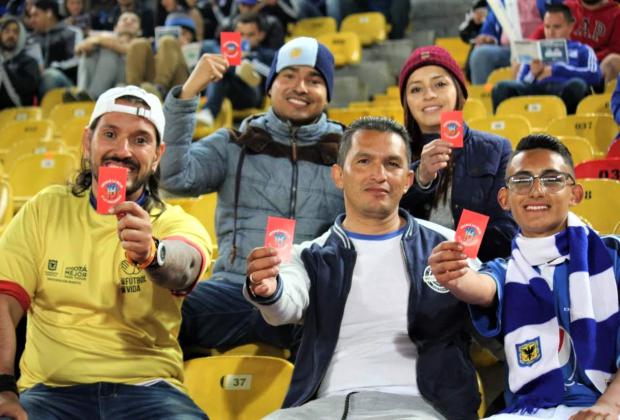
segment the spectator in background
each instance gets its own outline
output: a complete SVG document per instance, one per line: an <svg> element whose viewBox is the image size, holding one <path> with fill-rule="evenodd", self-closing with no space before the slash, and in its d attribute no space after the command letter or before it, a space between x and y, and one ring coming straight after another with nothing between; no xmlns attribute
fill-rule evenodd
<svg viewBox="0 0 620 420"><path fill-rule="evenodd" d="M181 26L181 33L178 39L168 35L162 37L157 41L155 53L150 39L140 38L131 42L126 59L126 83L134 85L138 85L163 99L170 88L175 85L184 83L190 73L182 51L183 46L195 41L195 29L193 20L187 14L176 12L167 16L165 26Z"/></svg>
<svg viewBox="0 0 620 420"><path fill-rule="evenodd" d="M37 61L29 56L24 49L26 41L26 30L16 17L6 16L0 20L0 109L22 106L32 106L36 97L40 80L40 70Z"/></svg>
<svg viewBox="0 0 620 420"><path fill-rule="evenodd" d="M469 64L469 60L474 47L473 40L478 36L488 13L488 6L486 0L478 0L466 14L465 19L459 27L459 34L464 43L471 44L469 51L466 64L464 69L467 80L471 81L471 72Z"/></svg>
<svg viewBox="0 0 620 420"><path fill-rule="evenodd" d="M261 46L265 37L263 17L257 13L249 12L238 15L235 21L235 31L240 32L244 43L249 44L249 49L243 52L243 59L241 65L228 68L221 79L208 84L205 93L207 100L205 107L197 115L198 120L208 125L212 125L220 110L224 98L230 98L234 109L261 107L265 96L264 81L269 73L269 68L275 54L275 50ZM203 44L203 52L219 53L219 46L211 42L208 49Z"/></svg>
<svg viewBox="0 0 620 420"><path fill-rule="evenodd" d="M133 12L125 12L120 16L113 33L102 32L97 35L91 36L77 45L76 54L80 56L78 71L78 87L81 91L85 91L91 98L95 99L106 90L125 82L125 59L130 43L140 35L140 17Z"/></svg>
<svg viewBox="0 0 620 420"><path fill-rule="evenodd" d="M40 98L51 88L73 86L77 78L77 69L78 59L75 55L75 47L82 39L83 35L79 29L69 26L60 21L60 17L58 3L54 0L36 0L30 11L31 15L31 22L34 31L27 43L38 45L40 49L44 71L39 89Z"/></svg>
<svg viewBox="0 0 620 420"><path fill-rule="evenodd" d="M106 8L99 7L97 14L93 15L93 29L112 31L121 14L125 12L135 12L140 18L142 36L149 38L154 36L155 21L153 12L143 4L142 0L116 0L116 3L109 12Z"/></svg>
<svg viewBox="0 0 620 420"><path fill-rule="evenodd" d="M166 16L172 13L181 13L189 15L194 22L195 34L195 39L202 42L204 34L204 22L201 14L195 6L196 2L192 1L193 6L191 8L189 2L185 0L161 0L161 4L166 14Z"/></svg>
<svg viewBox="0 0 620 420"><path fill-rule="evenodd" d="M84 36L87 36L90 26L90 15L85 11L84 4L84 0L64 0L64 7L65 13L67 17L63 21L65 24L77 27L81 29Z"/></svg>
<svg viewBox="0 0 620 420"><path fill-rule="evenodd" d="M520 66L516 81L501 81L493 87L492 95L494 111L501 102L511 97L530 95L557 95L564 101L568 114L574 114L580 101L590 93L591 88L598 86L602 83L602 75L593 49L587 45L569 39L575 23L575 19L566 5L548 5L544 18L544 33L546 39L567 39L568 62L556 62L548 65L539 60L534 60L530 63L525 63Z"/></svg>
<svg viewBox="0 0 620 420"><path fill-rule="evenodd" d="M412 141L413 168L416 172L413 185L402 199L401 206L416 217L440 224L450 229L455 229L463 210L467 209L488 215L490 220L480 248L479 257L482 261L510 255L510 242L516 232L516 225L509 212L503 210L496 201L497 193L504 184L505 169L511 152L509 140L490 134L464 127L464 148L453 149L450 143L440 139L440 117L443 112L463 109L467 94L464 75L456 62L445 49L435 46L417 48L410 56L401 70L399 82L400 93L405 115L404 120Z"/></svg>
<svg viewBox="0 0 620 420"><path fill-rule="evenodd" d="M605 82L613 81L620 72L620 8L617 2L606 0L567 0L566 5L570 7L577 22L570 38L593 48L599 61Z"/></svg>
<svg viewBox="0 0 620 420"><path fill-rule="evenodd" d="M495 69L511 65L510 40L502 28L493 11L490 9L478 36L472 40L475 45L469 60L472 84L478 85L486 83L489 74ZM542 23L542 19L547 5L563 3L563 0L521 0L517 2L519 13L519 22L523 38L529 38L536 34L536 30Z"/></svg>

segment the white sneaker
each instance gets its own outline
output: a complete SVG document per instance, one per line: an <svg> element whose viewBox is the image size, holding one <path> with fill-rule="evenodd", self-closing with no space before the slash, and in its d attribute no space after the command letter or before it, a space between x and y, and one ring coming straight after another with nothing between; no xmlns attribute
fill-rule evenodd
<svg viewBox="0 0 620 420"><path fill-rule="evenodd" d="M214 118L211 112L208 108L204 108L202 109L196 113L196 118L197 122L203 125L213 126L214 124Z"/></svg>

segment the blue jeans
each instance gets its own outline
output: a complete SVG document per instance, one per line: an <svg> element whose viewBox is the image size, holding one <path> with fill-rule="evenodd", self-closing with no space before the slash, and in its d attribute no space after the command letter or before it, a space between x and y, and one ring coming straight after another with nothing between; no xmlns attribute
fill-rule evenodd
<svg viewBox="0 0 620 420"><path fill-rule="evenodd" d="M591 92L589 86L583 79L577 78L572 78L565 82L541 83L529 84L518 81L503 81L494 86L492 93L493 108L495 113L498 106L502 101L511 97L531 95L554 95L558 96L562 99L566 106L568 114L575 114L578 103Z"/></svg>
<svg viewBox="0 0 620 420"><path fill-rule="evenodd" d="M64 73L60 70L55 68L48 68L43 71L41 81L39 85L39 95L42 99L46 92L54 88L65 87L69 87L73 86L73 83L69 77Z"/></svg>
<svg viewBox="0 0 620 420"><path fill-rule="evenodd" d="M489 75L494 70L503 67L510 66L510 48L506 46L482 44L475 47L470 54L469 62L469 66L471 73L471 81L473 85L485 84Z"/></svg>
<svg viewBox="0 0 620 420"><path fill-rule="evenodd" d="M40 384L34 386L20 395L20 401L31 419L35 420L76 419L99 419L106 420L131 419L152 420L161 419L188 420L208 418L187 395L176 389L167 383L163 381L150 386L142 386L108 383L103 382L91 384L62 387L50 387Z"/></svg>
<svg viewBox="0 0 620 420"><path fill-rule="evenodd" d="M276 327L270 325L265 322L259 310L246 301L242 293L243 284L239 284L224 280L217 280L217 273L211 279L199 282L195 288L185 300L182 309L182 323L179 340L187 356L187 351L189 347L217 348L229 348L255 342L260 342L281 348L290 348L294 346L297 335L300 331L299 327L291 325Z"/></svg>

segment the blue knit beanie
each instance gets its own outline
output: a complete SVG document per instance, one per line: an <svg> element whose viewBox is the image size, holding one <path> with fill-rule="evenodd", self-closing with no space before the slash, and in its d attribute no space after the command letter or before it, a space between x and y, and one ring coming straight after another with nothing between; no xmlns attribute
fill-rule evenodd
<svg viewBox="0 0 620 420"><path fill-rule="evenodd" d="M179 26L188 30L192 32L195 37L196 29L195 24L192 18L188 14L180 12L172 12L166 17L164 25L167 26Z"/></svg>
<svg viewBox="0 0 620 420"><path fill-rule="evenodd" d="M273 60L270 69L269 74L266 80L266 90L268 92L276 76L282 69L292 66L308 66L313 67L319 71L325 81L327 90L327 99L331 101L331 94L333 89L334 67L334 58L331 52L323 44L319 43L316 39L307 37L299 37L288 42L280 48Z"/></svg>

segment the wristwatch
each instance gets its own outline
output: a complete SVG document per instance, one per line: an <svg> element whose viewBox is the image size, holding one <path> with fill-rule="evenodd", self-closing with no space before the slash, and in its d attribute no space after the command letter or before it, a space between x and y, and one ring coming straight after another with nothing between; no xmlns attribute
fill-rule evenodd
<svg viewBox="0 0 620 420"><path fill-rule="evenodd" d="M151 263L147 268L158 268L163 266L165 262L166 254L166 248L164 242L154 238L153 239L155 242L156 252L155 257Z"/></svg>

